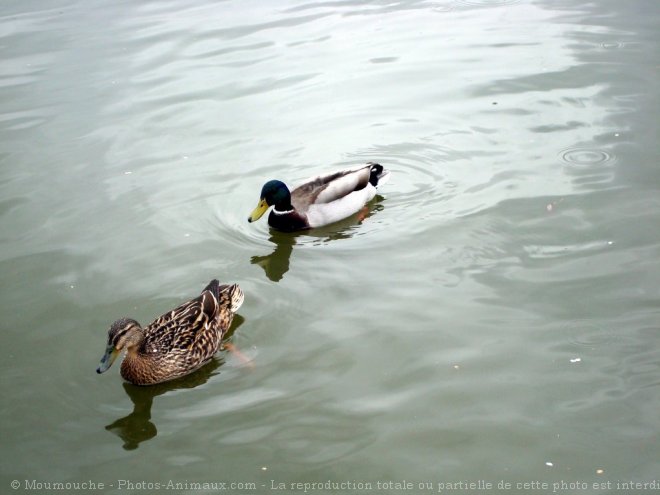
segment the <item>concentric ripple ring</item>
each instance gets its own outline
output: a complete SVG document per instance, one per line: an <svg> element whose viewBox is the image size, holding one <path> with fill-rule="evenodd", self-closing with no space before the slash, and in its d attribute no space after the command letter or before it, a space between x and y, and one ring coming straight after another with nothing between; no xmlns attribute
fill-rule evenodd
<svg viewBox="0 0 660 495"><path fill-rule="evenodd" d="M572 165L586 166L587 165L597 165L606 163L613 160L613 156L607 152L599 149L583 148L570 148L563 150L559 153L559 157L565 162Z"/></svg>

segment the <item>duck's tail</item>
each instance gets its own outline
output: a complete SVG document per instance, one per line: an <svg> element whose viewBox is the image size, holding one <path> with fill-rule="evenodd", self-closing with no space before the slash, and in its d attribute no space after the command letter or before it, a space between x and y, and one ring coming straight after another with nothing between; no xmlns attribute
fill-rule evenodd
<svg viewBox="0 0 660 495"><path fill-rule="evenodd" d="M218 279L213 279L204 290L212 292L219 302L226 301L231 304L231 309L232 313L236 313L243 303L244 299L244 294L238 284L233 284L229 285L225 284L220 285Z"/></svg>
<svg viewBox="0 0 660 495"><path fill-rule="evenodd" d="M370 162L367 164L371 166L369 182L375 187L379 186L386 183L389 180L390 172L381 165L373 162Z"/></svg>
<svg viewBox="0 0 660 495"><path fill-rule="evenodd" d="M236 313L242 305L244 301L244 294L238 284L234 284L228 285L221 286L220 291L226 293L229 297L231 301L231 309L232 313Z"/></svg>

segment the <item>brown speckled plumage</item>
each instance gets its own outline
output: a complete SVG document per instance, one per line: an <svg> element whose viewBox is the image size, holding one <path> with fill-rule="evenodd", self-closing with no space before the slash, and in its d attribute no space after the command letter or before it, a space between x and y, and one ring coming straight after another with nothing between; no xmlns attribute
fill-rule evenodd
<svg viewBox="0 0 660 495"><path fill-rule="evenodd" d="M213 280L198 297L181 305L158 318L143 329L135 320L125 318L115 321L108 332L108 346L97 372L101 373L107 370L119 353L126 349L126 356L121 365L121 376L129 382L139 385L155 384L183 376L196 370L208 362L219 349L224 335L230 327L234 314L242 304L244 295L238 285L220 285L217 280Z"/></svg>

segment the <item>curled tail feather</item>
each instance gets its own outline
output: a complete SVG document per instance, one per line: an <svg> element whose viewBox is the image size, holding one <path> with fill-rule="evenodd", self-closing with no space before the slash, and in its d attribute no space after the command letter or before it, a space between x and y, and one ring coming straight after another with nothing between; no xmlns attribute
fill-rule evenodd
<svg viewBox="0 0 660 495"><path fill-rule="evenodd" d="M375 187L379 186L386 183L389 179L390 172L381 165L373 162L369 162L368 165L370 165L370 175L369 182Z"/></svg>
<svg viewBox="0 0 660 495"><path fill-rule="evenodd" d="M220 292L228 294L231 301L231 309L232 313L236 313L242 305L244 301L244 294L238 284L233 284L231 285L225 285L220 287Z"/></svg>
<svg viewBox="0 0 660 495"><path fill-rule="evenodd" d="M220 285L218 280L214 278L203 291L210 291L221 304L227 297L231 303L231 310L233 314L240 308L244 300L244 294L237 283L229 285L225 284Z"/></svg>

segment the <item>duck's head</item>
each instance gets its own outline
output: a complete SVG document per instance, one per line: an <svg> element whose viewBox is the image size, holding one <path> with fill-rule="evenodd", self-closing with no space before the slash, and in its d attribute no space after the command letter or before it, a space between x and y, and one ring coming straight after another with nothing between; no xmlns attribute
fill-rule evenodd
<svg viewBox="0 0 660 495"><path fill-rule="evenodd" d="M260 200L257 206L252 212L248 218L248 222L253 222L259 219L267 211L270 206L275 206L276 210L285 211L291 209L291 196L288 187L282 182L278 180L272 180L265 183L261 191Z"/></svg>
<svg viewBox="0 0 660 495"><path fill-rule="evenodd" d="M102 373L108 370L122 350L138 345L144 337L141 327L137 321L127 318L122 318L113 323L108 332L108 338L106 350L97 369L97 373Z"/></svg>

